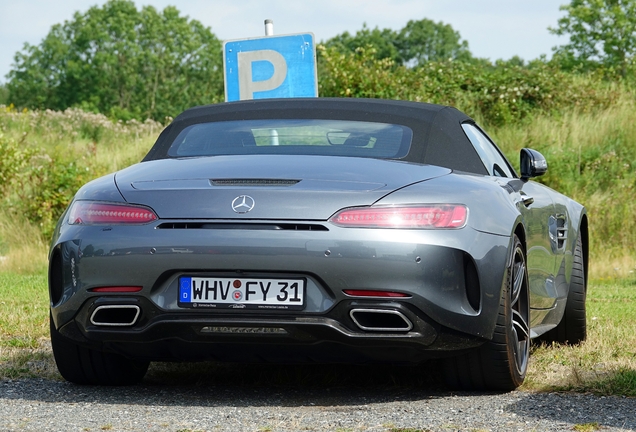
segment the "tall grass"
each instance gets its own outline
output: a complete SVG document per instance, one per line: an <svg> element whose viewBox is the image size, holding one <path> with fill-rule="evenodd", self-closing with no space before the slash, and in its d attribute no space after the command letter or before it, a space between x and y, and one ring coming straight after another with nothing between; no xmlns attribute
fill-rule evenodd
<svg viewBox="0 0 636 432"><path fill-rule="evenodd" d="M634 119L634 95L626 92L615 104L601 111L590 113L566 112L559 116L538 116L522 125L507 125L491 130L491 134L510 159L518 165L519 150L524 147L534 148L546 156L549 166L548 172L540 181L558 191L575 199L587 207L590 220L591 264L592 275L599 278L624 277L632 274L636 266L636 202L633 198L636 191L636 123Z"/></svg>
<svg viewBox="0 0 636 432"><path fill-rule="evenodd" d="M95 169L95 176L114 171L141 160L163 128L162 124L152 120L141 122L134 120L126 121L112 121L103 115L83 111L79 109L69 109L62 112L49 110L41 111L16 110L13 106L6 107L0 106L0 134L4 135L5 139L22 142L26 146L42 149L48 154L62 153L86 167Z"/></svg>
<svg viewBox="0 0 636 432"><path fill-rule="evenodd" d="M10 212L0 210L0 270L8 271L19 274L33 274L40 273L46 268L47 262L47 243L44 238L40 229L33 223Z"/></svg>

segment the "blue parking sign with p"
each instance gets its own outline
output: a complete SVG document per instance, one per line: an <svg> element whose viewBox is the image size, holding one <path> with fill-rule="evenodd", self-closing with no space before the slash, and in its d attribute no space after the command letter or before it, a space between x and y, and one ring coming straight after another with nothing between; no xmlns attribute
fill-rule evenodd
<svg viewBox="0 0 636 432"><path fill-rule="evenodd" d="M226 101L230 101L269 98L304 97L317 97L318 93L317 83L315 47L313 33L300 34L229 41L224 43L224 68Z"/></svg>

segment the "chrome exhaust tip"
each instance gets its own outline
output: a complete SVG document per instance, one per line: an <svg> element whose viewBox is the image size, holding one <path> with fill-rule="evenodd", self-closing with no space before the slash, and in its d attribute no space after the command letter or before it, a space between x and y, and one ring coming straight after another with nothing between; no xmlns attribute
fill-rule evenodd
<svg viewBox="0 0 636 432"><path fill-rule="evenodd" d="M375 309L351 309L350 316L354 323L361 329L367 331L393 332L397 331L402 332L410 331L413 327L412 323L404 314L397 310Z"/></svg>
<svg viewBox="0 0 636 432"><path fill-rule="evenodd" d="M135 324L140 314L140 307L136 305L103 305L97 307L93 312L90 318L91 323L96 326L131 326Z"/></svg>

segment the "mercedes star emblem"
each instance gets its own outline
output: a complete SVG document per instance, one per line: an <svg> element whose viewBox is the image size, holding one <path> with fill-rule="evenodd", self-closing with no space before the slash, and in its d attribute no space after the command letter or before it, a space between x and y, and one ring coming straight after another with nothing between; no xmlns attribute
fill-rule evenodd
<svg viewBox="0 0 636 432"><path fill-rule="evenodd" d="M235 198L232 202L232 208L236 213L243 214L248 212L252 210L255 206L255 202L253 198L246 195L242 195Z"/></svg>

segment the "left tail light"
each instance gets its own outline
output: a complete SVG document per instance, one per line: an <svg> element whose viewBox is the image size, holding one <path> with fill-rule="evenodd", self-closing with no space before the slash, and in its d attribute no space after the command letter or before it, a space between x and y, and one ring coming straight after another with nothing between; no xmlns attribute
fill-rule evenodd
<svg viewBox="0 0 636 432"><path fill-rule="evenodd" d="M75 201L68 214L68 221L69 225L120 224L127 225L132 224L146 224L159 219L152 209L146 207L134 205L89 201Z"/></svg>

